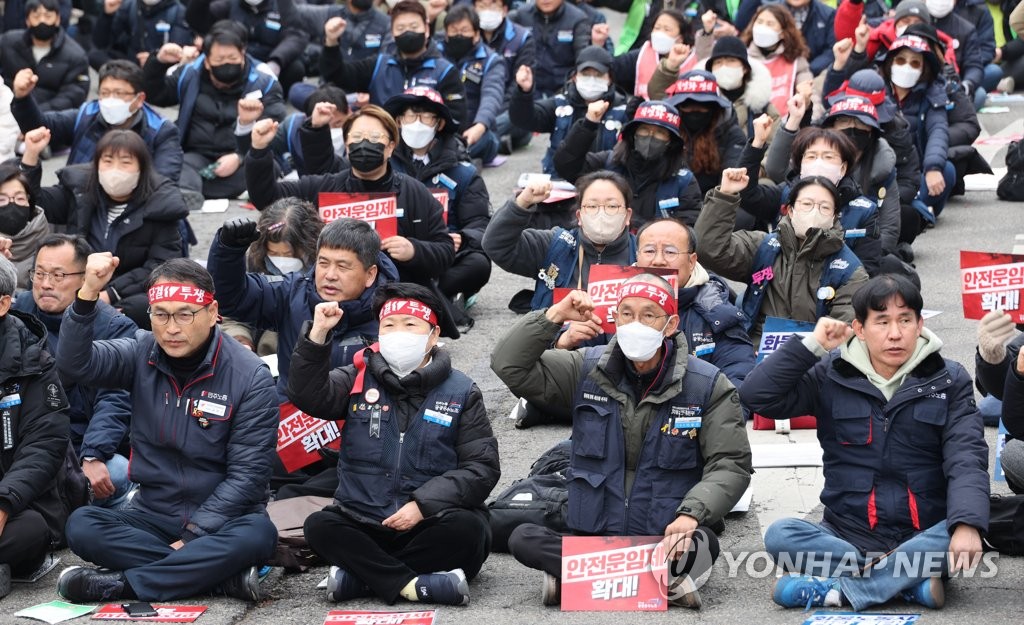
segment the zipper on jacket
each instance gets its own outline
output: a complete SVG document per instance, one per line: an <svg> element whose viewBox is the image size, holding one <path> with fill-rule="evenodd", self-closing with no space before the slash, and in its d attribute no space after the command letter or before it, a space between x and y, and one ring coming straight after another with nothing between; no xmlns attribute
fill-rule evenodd
<svg viewBox="0 0 1024 625"><path fill-rule="evenodd" d="M398 500L398 495L400 491L401 477L401 464L405 433L400 431L399 438L399 446L397 455L395 476L394 480L395 496L395 508L394 512L396 513L400 508Z"/></svg>

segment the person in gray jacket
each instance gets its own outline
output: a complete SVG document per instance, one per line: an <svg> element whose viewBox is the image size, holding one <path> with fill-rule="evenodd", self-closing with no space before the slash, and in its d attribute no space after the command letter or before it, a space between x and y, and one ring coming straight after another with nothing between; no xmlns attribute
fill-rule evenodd
<svg viewBox="0 0 1024 625"><path fill-rule="evenodd" d="M689 354L685 336L678 334L677 302L667 281L650 273L628 279L620 289L615 320L617 333L608 345L575 350L549 349L565 321L597 321L593 303L584 291L573 291L554 306L525 315L498 343L491 355L491 369L517 394L532 402L571 409L573 416L572 450L568 474L568 527L572 533L588 535L665 535L663 543L669 558L669 602L696 609L702 604L698 588L706 580L719 550L716 534L723 528L722 520L743 494L750 481L751 454L736 390L719 369ZM518 526L509 537L509 550L520 563L544 571L543 603L556 604L560 592L561 534L533 523Z"/></svg>

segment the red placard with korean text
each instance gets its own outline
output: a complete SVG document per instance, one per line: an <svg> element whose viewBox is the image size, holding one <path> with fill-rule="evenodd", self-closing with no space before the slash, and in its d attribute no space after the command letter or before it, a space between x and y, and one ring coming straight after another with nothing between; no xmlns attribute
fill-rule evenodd
<svg viewBox="0 0 1024 625"><path fill-rule="evenodd" d="M442 207L442 217L446 225L448 223L449 199L449 192L445 189L431 189L430 192Z"/></svg>
<svg viewBox="0 0 1024 625"><path fill-rule="evenodd" d="M132 617L123 610L120 604L108 604L92 614L91 620L113 620L139 622L186 623L194 622L207 610L207 606L189 605L153 605L154 609L158 612L159 616L153 617Z"/></svg>
<svg viewBox="0 0 1024 625"><path fill-rule="evenodd" d="M987 313L993 310L1005 311L1011 315L1015 323L1024 323L1024 310L1021 305L1022 295L1024 291L1024 255L999 253L961 251L961 289L965 319L980 319Z"/></svg>
<svg viewBox="0 0 1024 625"><path fill-rule="evenodd" d="M411 612L354 611L342 610L333 610L328 613L324 623L326 625L433 625L435 610L430 610Z"/></svg>
<svg viewBox="0 0 1024 625"><path fill-rule="evenodd" d="M623 282L632 277L645 273L660 275L668 281L674 295L678 298L678 274L674 269L652 268L644 268L633 266L605 265L599 264L590 266L589 280L587 290L595 306L594 312L602 321L602 329L607 334L615 334L615 324L613 314L616 308L619 290ZM558 303L573 289L560 287L553 290L553 302Z"/></svg>
<svg viewBox="0 0 1024 625"><path fill-rule="evenodd" d="M398 234L397 223L398 213L396 195L391 193L320 193L318 198L319 214L322 220L327 223L343 217L357 219L370 223L375 229L382 240Z"/></svg>
<svg viewBox="0 0 1024 625"><path fill-rule="evenodd" d="M663 537L653 536L567 536L562 539L561 606L562 611L665 611L667 607L667 570L665 550L661 543Z"/></svg>
<svg viewBox="0 0 1024 625"><path fill-rule="evenodd" d="M337 450L340 446L342 421L328 421L315 418L299 410L290 401L280 405L280 419L278 432L277 451L286 470L291 472L304 467L320 459L319 449L326 447Z"/></svg>

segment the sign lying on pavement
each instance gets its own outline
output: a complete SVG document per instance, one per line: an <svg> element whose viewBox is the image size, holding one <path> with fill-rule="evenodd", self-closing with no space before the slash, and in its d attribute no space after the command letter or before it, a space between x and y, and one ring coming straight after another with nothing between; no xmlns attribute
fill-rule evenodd
<svg viewBox="0 0 1024 625"><path fill-rule="evenodd" d="M435 610L430 610L411 612L350 611L346 610L336 610L328 612L324 625L338 624L353 625L434 625Z"/></svg>

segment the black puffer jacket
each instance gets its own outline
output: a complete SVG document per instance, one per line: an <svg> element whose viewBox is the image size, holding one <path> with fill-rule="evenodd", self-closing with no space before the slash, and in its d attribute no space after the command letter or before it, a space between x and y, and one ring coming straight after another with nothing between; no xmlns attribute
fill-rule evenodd
<svg viewBox="0 0 1024 625"><path fill-rule="evenodd" d="M147 199L130 199L124 212L108 227L107 214L111 201L101 189L90 190L91 164L66 167L58 171L58 185L39 189L41 170L38 166L27 170L38 205L43 208L50 223L67 225L68 233L84 235L95 251L109 251L119 258L120 262L107 289L112 304L123 298L144 292L144 284L152 269L167 260L183 256L182 237L178 224L187 217L189 212L178 188L169 180L156 174L156 187Z"/></svg>
<svg viewBox="0 0 1024 625"><path fill-rule="evenodd" d="M58 474L68 446L69 430L68 403L62 390L52 355L47 351L46 332L42 324L30 315L12 310L0 318L0 397L20 396L20 403L4 407L3 427L0 431L3 448L0 452L0 509L13 516L28 508L34 509L45 518L51 534L51 543L55 546L63 543L64 524L70 511L65 507L57 493ZM13 433L13 440L7 440L8 432Z"/></svg>
<svg viewBox="0 0 1024 625"><path fill-rule="evenodd" d="M40 109L44 112L78 108L86 100L90 87L89 67L86 53L74 39L68 37L61 28L51 41L51 51L37 63L33 57L31 37L27 30L10 31L0 36L0 67L4 81L8 85L12 85L17 71L30 67L39 78L32 93Z"/></svg>

